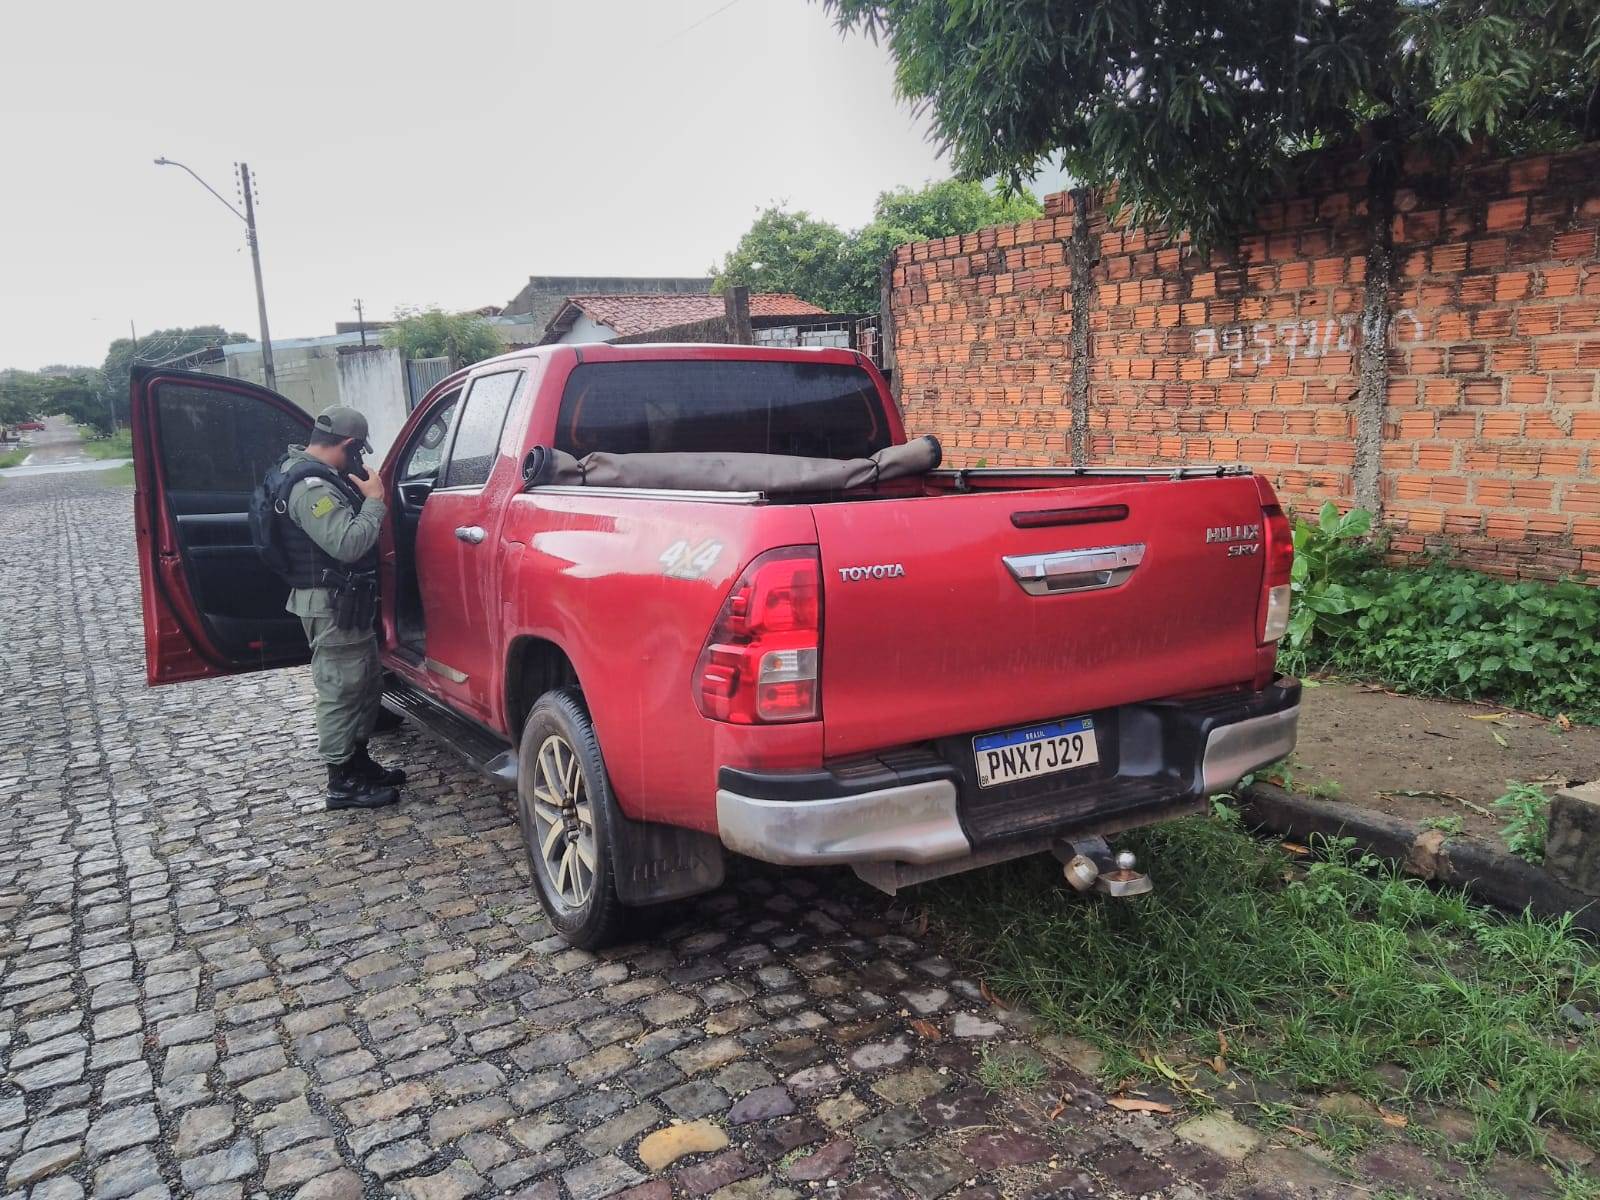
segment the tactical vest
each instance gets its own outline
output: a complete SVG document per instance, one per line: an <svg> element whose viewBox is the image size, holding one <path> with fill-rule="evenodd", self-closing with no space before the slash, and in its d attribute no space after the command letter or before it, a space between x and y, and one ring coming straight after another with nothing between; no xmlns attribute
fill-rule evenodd
<svg viewBox="0 0 1600 1200"><path fill-rule="evenodd" d="M323 580L323 571L375 571L378 563L378 548L376 544L360 559L351 563L342 562L325 551L284 511L279 511L277 517L284 555L288 568L284 575L292 588L313 588L327 586ZM360 511L364 498L347 478L330 468L310 470L307 475L322 479L349 499L353 513ZM288 498L287 491L284 496L285 506Z"/></svg>

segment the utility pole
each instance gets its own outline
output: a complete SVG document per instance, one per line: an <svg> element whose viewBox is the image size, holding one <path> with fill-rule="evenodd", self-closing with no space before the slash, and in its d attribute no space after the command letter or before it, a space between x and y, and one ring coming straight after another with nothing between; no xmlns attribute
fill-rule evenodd
<svg viewBox="0 0 1600 1200"><path fill-rule="evenodd" d="M241 161L238 165L247 229L247 238L251 253L258 308L265 385L270 389L276 389L275 373L264 292L259 250L259 242L255 217L252 181L247 163Z"/></svg>
<svg viewBox="0 0 1600 1200"><path fill-rule="evenodd" d="M725 311L729 341L735 344L750 345L754 343L750 309L750 289L744 285L734 285L724 291Z"/></svg>
<svg viewBox="0 0 1600 1200"><path fill-rule="evenodd" d="M267 319L254 208L255 202L251 177L247 163L237 163L238 173L236 187L241 193L244 206L243 211L227 200L189 167L179 162L158 156L153 162L159 166L175 166L185 171L246 224L248 243L251 253L260 327L260 339L262 347L264 381L269 388L275 388L276 383L270 336Z"/></svg>
<svg viewBox="0 0 1600 1200"><path fill-rule="evenodd" d="M354 301L358 319L358 330L360 334L361 345L364 349L367 345L362 301L358 298Z"/></svg>
<svg viewBox="0 0 1600 1200"><path fill-rule="evenodd" d="M137 361L138 349L138 340L133 320L130 317L130 337L132 342L134 361Z"/></svg>

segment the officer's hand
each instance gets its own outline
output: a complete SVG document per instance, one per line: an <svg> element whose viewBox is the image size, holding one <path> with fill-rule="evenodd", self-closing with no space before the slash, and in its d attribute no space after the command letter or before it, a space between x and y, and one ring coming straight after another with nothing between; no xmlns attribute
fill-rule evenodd
<svg viewBox="0 0 1600 1200"><path fill-rule="evenodd" d="M383 495L383 485L378 471L370 468L365 479L352 475L348 477L364 498L371 500L381 500Z"/></svg>

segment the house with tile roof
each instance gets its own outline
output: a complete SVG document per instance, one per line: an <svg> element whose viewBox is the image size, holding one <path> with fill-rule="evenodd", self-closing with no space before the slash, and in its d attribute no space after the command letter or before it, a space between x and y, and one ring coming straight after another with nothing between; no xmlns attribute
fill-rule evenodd
<svg viewBox="0 0 1600 1200"><path fill-rule="evenodd" d="M548 276L530 276L527 283L504 307L502 316L528 321L541 330L572 295L708 294L714 281L709 277L592 276L552 275Z"/></svg>
<svg viewBox="0 0 1600 1200"><path fill-rule="evenodd" d="M648 340L677 340L672 333L724 319L726 310L724 297L707 292L695 294L581 294L569 296L547 323L543 339L544 344ZM832 319L827 311L787 293L756 293L749 296L751 324L759 341L762 329Z"/></svg>

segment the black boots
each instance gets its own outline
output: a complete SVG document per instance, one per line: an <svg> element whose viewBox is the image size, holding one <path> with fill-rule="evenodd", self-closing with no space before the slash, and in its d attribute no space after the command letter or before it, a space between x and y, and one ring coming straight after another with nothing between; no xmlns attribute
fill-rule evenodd
<svg viewBox="0 0 1600 1200"><path fill-rule="evenodd" d="M368 742L358 740L355 752L345 765L361 778L369 783L377 786L398 787L404 784L406 777L404 770L396 768L386 768L372 759L368 751Z"/></svg>
<svg viewBox="0 0 1600 1200"><path fill-rule="evenodd" d="M396 803L400 793L392 786L386 786L369 779L362 772L357 755L341 764L329 764L328 769L328 788L325 808L329 810L378 808Z"/></svg>

